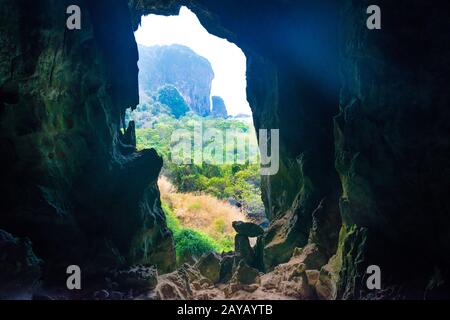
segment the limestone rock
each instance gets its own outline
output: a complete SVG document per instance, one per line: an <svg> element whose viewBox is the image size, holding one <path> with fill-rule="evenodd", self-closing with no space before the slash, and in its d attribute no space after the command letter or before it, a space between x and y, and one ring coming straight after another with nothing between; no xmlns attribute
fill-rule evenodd
<svg viewBox="0 0 450 320"><path fill-rule="evenodd" d="M120 270L114 273L114 280L118 283L121 288L148 289L154 289L158 283L157 276L158 278L158 273L157 269L153 266L149 266L137 265L125 270Z"/></svg>
<svg viewBox="0 0 450 320"><path fill-rule="evenodd" d="M311 286L315 286L316 282L317 283L320 273L318 270L306 270L305 272L308 280L308 284Z"/></svg>
<svg viewBox="0 0 450 320"><path fill-rule="evenodd" d="M235 235L235 252L249 265L253 266L255 262L255 254L250 244L249 239L248 237L240 234Z"/></svg>
<svg viewBox="0 0 450 320"><path fill-rule="evenodd" d="M292 210L291 210L282 216L271 222L264 236L265 243L264 256L266 268L269 270L278 264L287 262L292 256L294 248L298 246L297 240L298 241L299 236L294 226L297 224L297 217Z"/></svg>
<svg viewBox="0 0 450 320"><path fill-rule="evenodd" d="M328 261L326 257L321 251L317 245L313 244L308 244L308 245L304 247L300 254L295 258L297 258L304 263L307 269L319 269L328 262Z"/></svg>
<svg viewBox="0 0 450 320"><path fill-rule="evenodd" d="M185 46L180 45L158 46L147 47L139 45L140 58L138 64L140 70L144 70L147 72L139 72L139 78L140 88L145 94L150 96L164 85L171 85L179 91L189 106L191 110L201 116L205 116L211 114L211 107L210 98L212 81L214 77L214 73L211 65L209 61L203 57L197 54L191 49Z"/></svg>
<svg viewBox="0 0 450 320"><path fill-rule="evenodd" d="M0 230L0 298L9 299L14 299L15 295L25 297L32 294L33 287L37 284L41 275L41 268L42 260L36 257L32 249L31 241L28 239L15 238L4 230Z"/></svg>
<svg viewBox="0 0 450 320"><path fill-rule="evenodd" d="M241 235L249 237L256 237L261 236L264 232L264 230L259 226L255 224L250 222L234 221L233 220L232 225L233 227L239 235Z"/></svg>
<svg viewBox="0 0 450 320"><path fill-rule="evenodd" d="M219 278L220 282L224 283L230 280L232 276L232 271L234 263L236 256L233 254L224 254L221 261L220 268L220 276Z"/></svg>
<svg viewBox="0 0 450 320"><path fill-rule="evenodd" d="M338 293L337 291L341 268L341 260L342 248L340 248L337 254L331 257L326 265L323 266L320 270L319 276L315 284L315 287L318 298L324 300L333 300L337 298Z"/></svg>
<svg viewBox="0 0 450 320"><path fill-rule="evenodd" d="M226 107L224 100L220 97L216 96L212 96L212 108L211 112L213 116L218 117L226 118L228 115Z"/></svg>
<svg viewBox="0 0 450 320"><path fill-rule="evenodd" d="M171 273L167 274L158 277L158 284L155 290L158 299L165 300L181 300L192 299L193 295L192 289L190 285L190 281L188 274L184 268L181 268Z"/></svg>
<svg viewBox="0 0 450 320"><path fill-rule="evenodd" d="M256 244L254 248L255 258L255 265L254 265L258 270L263 272L265 271L264 256L264 238L263 236L259 236L257 239Z"/></svg>
<svg viewBox="0 0 450 320"><path fill-rule="evenodd" d="M229 297L238 291L241 290L248 292L253 292L257 290L261 281L259 273L257 269L250 267L246 264L244 260L241 260L235 268L234 266L233 275L229 283L225 288L224 291L226 297Z"/></svg>
<svg viewBox="0 0 450 320"><path fill-rule="evenodd" d="M150 150L139 152L135 149L133 125L127 130L123 121L125 110L138 104L138 54L126 1L94 1L86 2L82 29L69 36L60 30L65 18L58 13L65 12L67 4L45 0L38 3L8 1L0 3L1 11L10 13L0 19L2 46L0 69L0 147L2 158L0 192L7 201L0 202L1 227L12 233L26 235L32 242L35 249L51 270L77 262L85 273L141 263L158 265L159 270L171 271L176 263L172 237L166 226L163 212L160 208L159 195L156 183L163 160ZM26 9L33 17L21 14ZM61 273L45 272L51 277ZM7 59L12 53L18 59ZM34 35L26 30L36 30Z"/></svg>
<svg viewBox="0 0 450 320"><path fill-rule="evenodd" d="M233 276L231 282L240 284L249 285L254 283L258 283L260 281L259 276L259 272L258 270L247 265L244 261L240 261L233 274Z"/></svg>
<svg viewBox="0 0 450 320"><path fill-rule="evenodd" d="M195 264L195 268L197 268L203 276L210 280L213 283L217 283L220 279L221 263L221 258L218 254L214 252L210 252L202 256L199 261Z"/></svg>

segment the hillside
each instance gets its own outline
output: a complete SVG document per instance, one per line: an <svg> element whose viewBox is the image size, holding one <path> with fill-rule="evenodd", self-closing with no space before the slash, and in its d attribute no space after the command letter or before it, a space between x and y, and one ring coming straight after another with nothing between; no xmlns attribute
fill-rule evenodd
<svg viewBox="0 0 450 320"><path fill-rule="evenodd" d="M204 116L209 115L211 111L211 104L210 100L211 92L211 86L214 74L211 64L207 59L197 54L191 49L181 45L159 46L146 47L139 44L139 60L138 65L140 70L146 72L139 72L140 95L141 101L147 101L149 97L161 87L165 85L173 85L180 92L192 111L199 115Z"/></svg>

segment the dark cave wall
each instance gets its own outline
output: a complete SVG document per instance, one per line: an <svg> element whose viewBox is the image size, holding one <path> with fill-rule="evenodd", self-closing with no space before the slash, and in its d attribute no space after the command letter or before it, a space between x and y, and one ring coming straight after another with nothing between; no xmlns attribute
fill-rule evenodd
<svg viewBox="0 0 450 320"><path fill-rule="evenodd" d="M450 181L449 161L450 153L450 94L448 87L450 80L450 44L448 40L450 27L448 16L450 5L447 1L431 1L376 1L382 9L382 31L374 31L354 26L365 25L365 11L370 1L346 1L342 13L342 87L339 116L335 117L336 149L336 166L341 179L343 192L340 203L345 232L349 238L343 241L344 252L340 294L345 298L358 298L365 294L364 274L368 265L375 264L381 266L383 286L397 286L404 295L417 298L449 296L448 283L450 237L448 232L449 218L449 205L447 199Z"/></svg>
<svg viewBox="0 0 450 320"><path fill-rule="evenodd" d="M338 282L332 297L347 298L372 297L365 289L365 270L370 263L381 266L383 290L391 286L403 295L419 298L448 296L449 246L449 206L445 196L449 186L449 62L448 21L449 4L443 1L377 1L382 8L383 31L370 31L365 28L367 1L248 1L130 1L131 23L126 1L24 1L2 0L0 63L0 147L2 158L0 191L4 199L0 204L0 227L16 237L30 237L34 253L43 259L47 269L77 263L89 269L126 263L146 262L158 264L160 270L169 270L174 262L172 239L166 227L155 182L162 163L153 151L136 152L131 139L132 125L124 136L121 132L124 109L138 104L137 52L132 33L143 13L176 14L180 5L185 4L193 10L210 32L229 39L243 49L248 59L248 96L257 128L281 128L281 162L279 174L263 179L263 197L271 223L266 235L266 264L269 268L288 259L294 247L314 241L328 257L338 252L321 271L320 280ZM82 31L68 31L65 27L65 7L80 2L84 18ZM18 240L7 234L4 243L27 243L26 251L31 250L28 240ZM383 292L381 297L388 298L395 294Z"/></svg>
<svg viewBox="0 0 450 320"><path fill-rule="evenodd" d="M447 230L449 209L444 194L448 189L449 136L447 87L449 82L448 5L445 1L377 1L382 9L383 31L369 31L366 27L368 1L316 1L309 3L294 1L245 1L147 1L131 1L133 25L137 27L140 15L149 13L176 14L180 5L186 5L195 12L209 32L228 39L243 49L248 59L248 96L257 128L281 128L281 162L279 175L263 178L263 199L272 223L266 235L266 263L269 267L288 259L294 246L303 246L306 241L322 242L322 248L329 256L337 250L336 254L320 273L324 281L339 282L330 295L341 299L371 297L365 290L366 269L369 264L378 264L382 269L383 289L396 288L393 292L383 291L380 297L389 298L397 294L412 297L431 297L448 294L446 287L434 288L448 277L449 261L445 254L450 244ZM343 224L337 241L337 233L342 218Z"/></svg>
<svg viewBox="0 0 450 320"><path fill-rule="evenodd" d="M137 72L137 49L126 3L121 1L22 1L2 0L0 4L1 9L0 88L0 147L2 158L0 191L3 199L0 205L0 228L20 237L28 237L31 241L36 255L43 259L45 268L65 267L69 264L79 264L84 271L126 263L149 262L159 264L161 271L173 268L174 256L171 236L165 225L165 219L160 206L156 180L163 161L151 149L137 153L120 130L125 108L135 106L138 102ZM66 30L66 9L71 3L80 5L82 12L82 29L74 31Z"/></svg>

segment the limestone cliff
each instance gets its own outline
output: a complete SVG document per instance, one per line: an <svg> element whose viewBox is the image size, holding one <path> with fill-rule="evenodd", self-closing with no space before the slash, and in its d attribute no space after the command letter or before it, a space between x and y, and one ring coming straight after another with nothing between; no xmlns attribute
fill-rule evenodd
<svg viewBox="0 0 450 320"><path fill-rule="evenodd" d="M211 111L213 116L226 118L228 115L225 103L223 99L221 97L217 96L212 96L212 109Z"/></svg>
<svg viewBox="0 0 450 320"><path fill-rule="evenodd" d="M156 92L161 87L165 85L172 85L177 88L193 111L202 116L210 115L211 110L210 96L211 94L211 86L214 75L210 62L206 59L197 54L191 49L185 46L180 45L158 46L147 47L139 45L139 76L140 90L146 95L150 96Z"/></svg>

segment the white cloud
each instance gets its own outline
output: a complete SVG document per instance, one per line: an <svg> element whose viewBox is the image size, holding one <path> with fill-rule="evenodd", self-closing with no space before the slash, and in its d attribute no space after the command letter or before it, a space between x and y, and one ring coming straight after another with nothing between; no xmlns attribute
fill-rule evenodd
<svg viewBox="0 0 450 320"><path fill-rule="evenodd" d="M213 67L215 77L212 84L212 95L222 96L227 106L228 113L234 115L239 113L252 114L246 98L246 57L240 48L224 39L215 36L208 33L206 29L202 26L195 14L185 7L182 7L178 16L167 16L149 15L142 18L141 25L135 33L137 43L145 46L179 44L188 46L198 54L208 59Z"/></svg>

